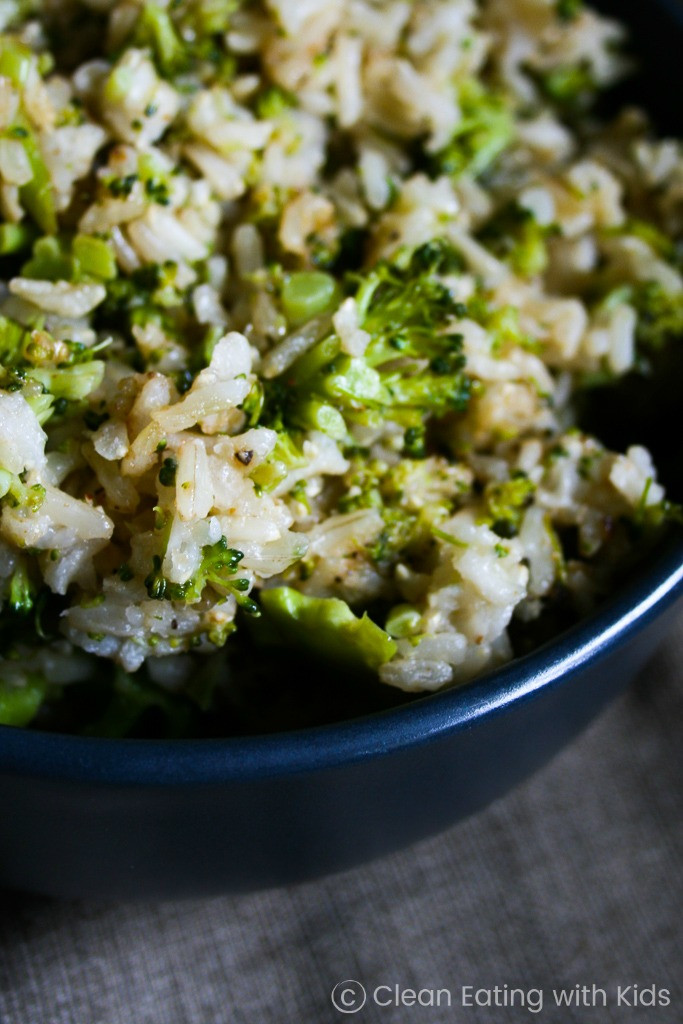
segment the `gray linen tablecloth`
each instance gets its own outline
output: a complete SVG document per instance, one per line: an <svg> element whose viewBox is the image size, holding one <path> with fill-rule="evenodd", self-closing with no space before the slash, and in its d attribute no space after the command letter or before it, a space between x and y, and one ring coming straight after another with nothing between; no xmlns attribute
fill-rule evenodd
<svg viewBox="0 0 683 1024"><path fill-rule="evenodd" d="M683 621L635 685L547 769L483 813L418 846L349 873L315 883L252 895L160 904L61 903L27 895L0 896L0 1021L4 1024L309 1024L347 1019L386 1024L494 1024L525 1021L672 1024L683 1021L681 934L682 889L681 761ZM356 1015L337 1013L329 998L333 987L347 978L363 984L368 1002ZM553 991L588 985L581 998L596 1005L555 1008ZM348 985L337 987L337 998L350 1006L361 990ZM440 1001L440 1006L396 1005L395 986L404 1000ZM522 990L526 1005L505 1006L513 986Z"/></svg>

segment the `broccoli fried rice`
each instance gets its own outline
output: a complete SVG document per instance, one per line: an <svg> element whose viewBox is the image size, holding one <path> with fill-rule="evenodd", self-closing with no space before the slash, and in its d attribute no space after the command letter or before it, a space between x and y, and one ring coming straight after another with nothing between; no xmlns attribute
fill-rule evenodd
<svg viewBox="0 0 683 1024"><path fill-rule="evenodd" d="M679 142L655 138L643 113L631 108L604 124L591 111L596 96L628 72L621 27L577 0L2 0L0 4L0 370L0 724L45 724L69 693L91 693L85 730L129 734L151 706L173 720L174 700L210 715L218 691L231 685L230 651L249 663L265 650L306 650L380 686L414 694L458 684L513 657L511 633L555 614L584 615L611 590L618 573L676 515L644 445L614 452L578 426L577 397L588 388L640 373L683 327L683 155Z"/></svg>

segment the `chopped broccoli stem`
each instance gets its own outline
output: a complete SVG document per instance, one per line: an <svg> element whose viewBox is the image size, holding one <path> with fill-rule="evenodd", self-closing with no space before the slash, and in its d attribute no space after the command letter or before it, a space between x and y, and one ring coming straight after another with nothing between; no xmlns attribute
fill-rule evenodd
<svg viewBox="0 0 683 1024"><path fill-rule="evenodd" d="M168 13L163 7L150 3L146 3L143 8L138 27L140 38L150 40L162 71L166 74L173 74L182 62L184 54L182 41L178 36Z"/></svg>
<svg viewBox="0 0 683 1024"><path fill-rule="evenodd" d="M29 613L34 605L34 589L29 576L28 569L25 560L21 559L10 580L8 603L11 609L16 613L24 615Z"/></svg>
<svg viewBox="0 0 683 1024"><path fill-rule="evenodd" d="M109 281L116 277L117 271L115 255L111 246L104 240L90 236L78 235L73 240L72 247L73 255L79 266L81 273L85 276Z"/></svg>
<svg viewBox="0 0 683 1024"><path fill-rule="evenodd" d="M36 715L44 700L47 687L46 681L41 677L31 673L23 685L14 685L6 681L0 680L0 725L22 727L29 725Z"/></svg>
<svg viewBox="0 0 683 1024"><path fill-rule="evenodd" d="M4 223L0 225L0 255L4 256L21 252L29 246L35 237L35 230L31 225L25 224Z"/></svg>
<svg viewBox="0 0 683 1024"><path fill-rule="evenodd" d="M101 384L104 375L105 363L99 360L90 361L76 364L63 369L32 368L27 374L30 378L39 382L45 389L57 399L62 398L72 401L80 401L84 399Z"/></svg>
<svg viewBox="0 0 683 1024"><path fill-rule="evenodd" d="M0 75L8 79L16 86L21 89L28 83L31 71L36 61L34 55L30 49L16 39L3 34L0 38Z"/></svg>
<svg viewBox="0 0 683 1024"><path fill-rule="evenodd" d="M22 276L36 279L57 281L62 280L71 281L74 277L74 263L68 251L68 247L64 239L50 235L46 235L37 239L34 244L31 259L26 262L22 268Z"/></svg>
<svg viewBox="0 0 683 1024"><path fill-rule="evenodd" d="M282 288L281 298L284 312L290 324L296 327L333 308L338 298L338 287L334 278L325 273L317 271L303 271L289 275Z"/></svg>
<svg viewBox="0 0 683 1024"><path fill-rule="evenodd" d="M395 638L402 638L414 635L419 632L422 617L417 608L407 604L401 604L392 608L387 617L385 625L385 629L389 635Z"/></svg>

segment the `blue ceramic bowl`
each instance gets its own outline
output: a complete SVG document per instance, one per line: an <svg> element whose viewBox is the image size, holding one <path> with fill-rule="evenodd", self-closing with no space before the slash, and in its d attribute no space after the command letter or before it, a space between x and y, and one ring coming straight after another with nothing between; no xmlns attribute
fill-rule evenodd
<svg viewBox="0 0 683 1024"><path fill-rule="evenodd" d="M491 802L544 763L581 729L639 671L669 627L677 598L683 595L683 539L671 536L603 610L537 651L465 687L429 697L399 709L335 726L250 739L154 741L88 739L0 727L0 885L66 896L167 897L243 889L298 880L345 868L430 835ZM632 22L645 64L645 73L631 89L631 97L654 110L664 127L674 127L672 111L661 107L661 96L676 97L680 77L676 54L683 39L683 14L674 0L651 0L646 4L613 0L599 5ZM657 69L648 80L648 63Z"/></svg>

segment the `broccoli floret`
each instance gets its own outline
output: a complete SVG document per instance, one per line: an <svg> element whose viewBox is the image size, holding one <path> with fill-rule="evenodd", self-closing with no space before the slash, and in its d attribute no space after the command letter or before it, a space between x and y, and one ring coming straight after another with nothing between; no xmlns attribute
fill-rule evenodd
<svg viewBox="0 0 683 1024"><path fill-rule="evenodd" d="M5 388L12 390L20 390L27 378L35 380L58 397L66 390L83 392L86 377L97 378L104 366L93 358L112 343L108 340L89 347L79 342L57 340L44 329L30 329L17 322L0 315L0 380ZM82 382L68 386L61 374L70 372L76 367L80 367L75 375ZM98 380L85 393L97 386ZM55 389L50 385L55 381Z"/></svg>
<svg viewBox="0 0 683 1024"><path fill-rule="evenodd" d="M637 339L640 346L646 350L659 350L674 339L683 339L683 292L668 292L658 283L645 283L634 288L630 300L638 314Z"/></svg>
<svg viewBox="0 0 683 1024"><path fill-rule="evenodd" d="M482 229L479 235L480 240L499 257L508 260L515 272L522 276L533 276L541 273L546 269L548 261L547 239L557 232L557 227L539 225L533 213L515 202L505 206L492 217Z"/></svg>
<svg viewBox="0 0 683 1024"><path fill-rule="evenodd" d="M91 347L76 342L56 340L44 329L31 330L5 317L0 317L0 387L10 391L20 391L42 425L55 414L61 415L68 411L70 403L77 403L71 408L77 408L102 381L104 373L104 363L93 357L110 343L110 340ZM17 482L14 489L15 497L20 498L16 491L22 489Z"/></svg>
<svg viewBox="0 0 683 1024"><path fill-rule="evenodd" d="M379 536L368 550L371 560L380 568L387 568L396 562L400 556L415 538L418 516L397 507L385 507L382 511L384 526Z"/></svg>
<svg viewBox="0 0 683 1024"><path fill-rule="evenodd" d="M298 106L297 98L294 94L274 85L270 85L259 94L256 100L256 112L259 118L270 120L276 119L288 111Z"/></svg>
<svg viewBox="0 0 683 1024"><path fill-rule="evenodd" d="M244 581L233 579L243 557L241 552L228 547L226 538L222 537L214 545L203 547L201 566L191 581L183 586L188 588L185 595L186 599L192 602L200 598L205 586L211 585L218 589L235 589L239 594L245 590Z"/></svg>
<svg viewBox="0 0 683 1024"><path fill-rule="evenodd" d="M20 508L32 512L37 511L43 503L46 491L43 485L39 484L28 485L18 476L0 468L0 500L5 502L12 508Z"/></svg>
<svg viewBox="0 0 683 1024"><path fill-rule="evenodd" d="M504 538L509 538L515 536L519 530L524 511L531 504L536 488L533 482L521 472L506 482L495 482L488 484L484 492L484 499L486 510L486 519L491 525L494 531Z"/></svg>
<svg viewBox="0 0 683 1024"><path fill-rule="evenodd" d="M363 508L371 508L384 509L384 485L389 467L385 463L375 459L368 460L366 453L352 459L350 469L345 478L345 492L339 501L338 508L341 513L347 513Z"/></svg>
<svg viewBox="0 0 683 1024"><path fill-rule="evenodd" d="M192 350L193 355L188 351L187 360L194 374L207 365L212 344L217 340L211 330L198 323L194 314L189 289L179 287L176 282L178 265L171 260L160 264L144 266L127 277L119 276L108 282L106 299L94 310L93 326L98 332L120 334L133 343L132 328L154 323L160 327L165 335L177 343L179 353L183 345ZM138 356L136 368L144 368L146 360L153 365L155 352L142 358ZM184 384L184 391L191 385L193 376ZM183 391L183 383L180 377L177 382Z"/></svg>
<svg viewBox="0 0 683 1024"><path fill-rule="evenodd" d="M454 299L449 288L440 280L441 276L463 271L462 257L446 242L438 239L420 246L413 251L399 251L392 260L382 262L368 276L355 278L359 285L356 298L364 329L372 335L368 361L373 365L407 356L425 357L425 347L434 342L434 333L451 318L465 316L466 308ZM433 357L442 353L440 349L429 354Z"/></svg>
<svg viewBox="0 0 683 1024"><path fill-rule="evenodd" d="M344 479L345 491L337 506L340 512L345 513L364 508L373 508L381 514L383 521L383 530L368 550L370 558L382 572L407 555L410 560L421 552L428 554L433 547L434 526L452 514L454 504L469 487L456 467L447 466L437 459L411 459L405 456L397 465L390 465L380 460L368 459L366 454L361 453L351 457L351 466Z"/></svg>
<svg viewBox="0 0 683 1024"><path fill-rule="evenodd" d="M177 462L173 457L169 457L164 459L158 475L159 481L163 486L171 487L175 486L177 467Z"/></svg>
<svg viewBox="0 0 683 1024"><path fill-rule="evenodd" d="M298 438L286 432L279 432L274 448L268 457L251 472L250 477L258 494L272 492L287 476L289 472L307 466L307 461L303 454Z"/></svg>
<svg viewBox="0 0 683 1024"><path fill-rule="evenodd" d="M366 275L350 275L349 285L355 297L362 329L371 337L362 358L342 354L340 340L334 333L325 337L291 366L283 377L265 383L264 423L279 429L318 429L343 442L352 423L375 424L391 419L410 431L406 446L417 453L426 418L466 409L470 394L470 379L464 372L463 338L452 329L453 321L467 313L441 278L462 269L461 257L446 242L434 241L411 251L401 251L390 261L383 261Z"/></svg>
<svg viewBox="0 0 683 1024"><path fill-rule="evenodd" d="M152 572L144 580L149 597L155 600L183 601L194 604L200 600L206 587L211 585L219 594L232 593L241 608L251 614L259 615L258 605L247 595L251 582L245 578L234 578L243 557L242 552L228 547L226 538L222 537L217 543L203 547L202 558L198 571L188 580L181 584L172 583L165 578L162 571L162 558L158 555L154 555Z"/></svg>
<svg viewBox="0 0 683 1024"><path fill-rule="evenodd" d="M162 558L158 555L153 555L153 566L152 570L146 578L144 582L149 597L154 600L162 600L170 597L170 590L177 585L169 584L168 580L164 577L162 570Z"/></svg>
<svg viewBox="0 0 683 1024"><path fill-rule="evenodd" d="M502 96L488 90L475 80L469 80L461 85L458 98L462 116L449 144L432 159L432 170L437 174L447 174L457 178L465 174L476 178L485 172L508 146L513 139L513 119Z"/></svg>
<svg viewBox="0 0 683 1024"><path fill-rule="evenodd" d="M534 75L544 96L559 107L563 111L569 113L582 110L589 106L598 88L592 69L586 61L573 65L562 65L551 70L540 73Z"/></svg>

